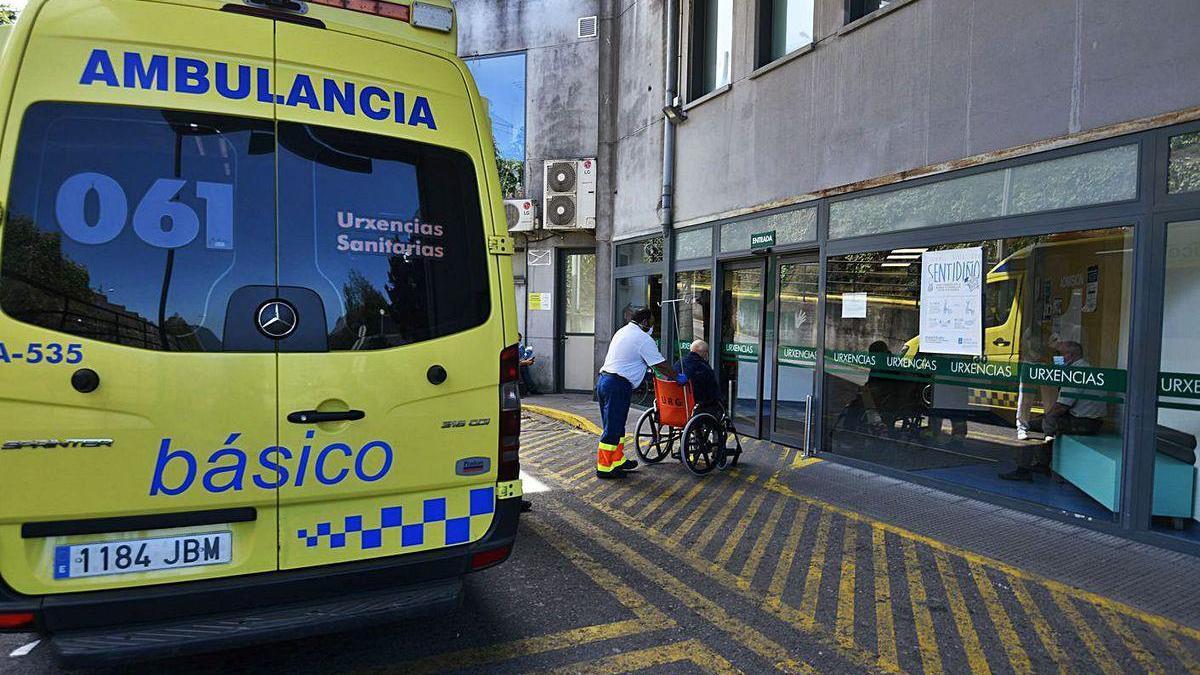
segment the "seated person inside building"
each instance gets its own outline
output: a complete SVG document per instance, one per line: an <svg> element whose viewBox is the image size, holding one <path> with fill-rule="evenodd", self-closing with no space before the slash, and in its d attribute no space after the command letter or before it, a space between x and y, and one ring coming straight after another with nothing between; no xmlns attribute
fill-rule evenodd
<svg viewBox="0 0 1200 675"><path fill-rule="evenodd" d="M719 416L723 408L723 404L715 373L709 362L709 347L706 341L698 339L692 342L689 351L678 365L677 370L683 373L692 385L696 404L700 410L714 414Z"/></svg>
<svg viewBox="0 0 1200 675"><path fill-rule="evenodd" d="M857 394L847 405L843 412L843 425L848 429L877 433L895 430L896 422L908 419L918 419L924 409L921 393L924 383L899 378L887 371L884 360L891 352L889 345L880 339L869 345L868 352L876 356L879 366L871 368L866 381Z"/></svg>
<svg viewBox="0 0 1200 675"><path fill-rule="evenodd" d="M1064 387L1059 392L1055 403L1042 415L1029 419L1028 430L1045 434L1044 441L1036 446L1023 448L1019 454L1016 470L999 474L1001 479L1031 481L1033 471L1049 474L1053 438L1058 435L1094 435L1100 431L1107 413L1107 403L1090 398L1086 390ZM1071 341L1061 341L1056 344L1055 364L1075 368L1087 368L1092 366L1083 358L1083 349L1079 342Z"/></svg>

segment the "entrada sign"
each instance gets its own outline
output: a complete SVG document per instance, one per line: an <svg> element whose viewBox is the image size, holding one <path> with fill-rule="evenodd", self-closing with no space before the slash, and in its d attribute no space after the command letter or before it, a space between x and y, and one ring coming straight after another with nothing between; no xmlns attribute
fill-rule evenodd
<svg viewBox="0 0 1200 675"><path fill-rule="evenodd" d="M751 250L756 250L770 248L774 246L776 242L776 231L771 231L751 234L750 241L750 246Z"/></svg>

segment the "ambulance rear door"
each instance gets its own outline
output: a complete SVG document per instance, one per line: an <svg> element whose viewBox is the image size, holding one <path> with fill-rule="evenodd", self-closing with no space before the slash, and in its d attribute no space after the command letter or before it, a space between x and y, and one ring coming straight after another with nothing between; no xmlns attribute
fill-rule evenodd
<svg viewBox="0 0 1200 675"><path fill-rule="evenodd" d="M52 0L31 5L8 45L8 63L25 46L3 130L0 185L6 204L0 251L0 577L18 593L41 594L117 588L261 572L277 569L276 472L270 465L276 443L276 360L273 343L254 331L255 308L237 304L241 288L275 286L275 258L273 102L254 93L271 87L273 22L199 7L129 0Z"/></svg>
<svg viewBox="0 0 1200 675"><path fill-rule="evenodd" d="M311 344L279 343L279 425L288 480L280 487L281 567L290 568L408 553L463 544L482 538L492 521L496 499L499 357L504 343L495 259L486 249L491 220L483 207L488 196L470 90L459 66L447 58L336 31L337 10L313 6L314 16L330 21L328 31L278 22L276 32L278 80L280 286L308 299L299 310L299 325L320 325L323 339Z"/></svg>

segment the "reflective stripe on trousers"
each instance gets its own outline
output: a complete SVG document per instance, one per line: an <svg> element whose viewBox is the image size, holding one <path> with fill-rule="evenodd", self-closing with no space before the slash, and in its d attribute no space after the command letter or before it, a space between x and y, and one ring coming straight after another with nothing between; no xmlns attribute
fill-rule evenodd
<svg viewBox="0 0 1200 675"><path fill-rule="evenodd" d="M606 473L613 471L619 467L625 462L624 452L625 438L619 444L608 444L601 441L598 446L598 453L597 470L601 472Z"/></svg>

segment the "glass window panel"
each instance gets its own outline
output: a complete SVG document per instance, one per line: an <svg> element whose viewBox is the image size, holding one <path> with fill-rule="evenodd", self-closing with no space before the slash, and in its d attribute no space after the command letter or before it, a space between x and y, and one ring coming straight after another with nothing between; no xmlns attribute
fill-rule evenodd
<svg viewBox="0 0 1200 675"><path fill-rule="evenodd" d="M961 357L923 352L920 339L921 248L846 255L828 259L825 373L826 450L866 461L1095 518L1116 519L1119 504L1133 256L1131 227L1047 235L968 242L936 247L932 250L981 246L984 260L983 357ZM850 293L866 293L866 316L843 311L843 298Z"/></svg>
<svg viewBox="0 0 1200 675"><path fill-rule="evenodd" d="M22 120L5 222L0 305L13 318L57 331L132 347L172 351L219 351L232 346L225 330L227 308L237 290L246 286L275 286L275 131L269 122L199 113L99 105L43 102L32 106ZM326 216L336 229L336 213Z"/></svg>
<svg viewBox="0 0 1200 675"><path fill-rule="evenodd" d="M643 307L648 307L653 311L654 320L651 335L661 348L661 335L660 324L662 293L662 275L649 275L628 278L616 279L614 291L616 307L614 318L614 330L622 327L630 321L634 312ZM653 405L653 377L645 377L639 387L632 392L631 399L632 404L641 407Z"/></svg>
<svg viewBox="0 0 1200 675"><path fill-rule="evenodd" d="M843 238L1104 203L1133 199L1137 195L1138 145L1128 145L941 181L832 203L830 207L830 238Z"/></svg>
<svg viewBox="0 0 1200 675"><path fill-rule="evenodd" d="M1200 191L1200 131L1172 137L1169 144L1169 162L1168 191L1174 193Z"/></svg>
<svg viewBox="0 0 1200 675"><path fill-rule="evenodd" d="M692 77L691 98L697 98L731 82L733 23L733 0L697 0L693 5L691 59Z"/></svg>
<svg viewBox="0 0 1200 675"><path fill-rule="evenodd" d="M658 263L662 262L662 251L663 247L662 236L645 240L616 246L616 267Z"/></svg>
<svg viewBox="0 0 1200 675"><path fill-rule="evenodd" d="M676 288L678 328L678 351L689 349L691 342L697 339L709 340L708 330L711 305L712 277L711 269L690 271L676 273Z"/></svg>
<svg viewBox="0 0 1200 675"><path fill-rule="evenodd" d="M734 420L740 427L752 430L757 428L759 413L760 342L762 338L764 276L761 266L747 269L726 269L723 279L721 341L719 378L722 393L726 396L733 391Z"/></svg>
<svg viewBox="0 0 1200 675"><path fill-rule="evenodd" d="M752 234L774 230L776 234L776 246L816 240L816 208L807 208L789 211L728 223L722 226L720 232L720 251L727 252L750 249L750 238Z"/></svg>
<svg viewBox="0 0 1200 675"><path fill-rule="evenodd" d="M1126 145L1012 168L1009 200L1004 215L1014 215L1135 199L1137 195L1138 145Z"/></svg>
<svg viewBox="0 0 1200 675"><path fill-rule="evenodd" d="M448 149L390 137L332 128L279 122L279 184L288 186L287 198L279 200L279 222L289 224L279 242L279 284L311 289L320 295L324 308L330 350L368 350L400 346L452 334L484 323L491 311L486 243L474 165L467 155Z"/></svg>
<svg viewBox="0 0 1200 675"><path fill-rule="evenodd" d="M1200 221L1171 223L1168 227L1160 369L1158 387L1158 407L1152 509L1152 527L1200 542L1200 495L1195 491L1196 469L1196 443L1200 433L1200 363L1195 355L1200 351L1200 337L1196 330L1195 313L1200 304Z"/></svg>
<svg viewBox="0 0 1200 675"><path fill-rule="evenodd" d="M767 41L765 52L760 51L760 67L813 42L814 0L760 0L760 21L766 22L760 29L760 38Z"/></svg>
<svg viewBox="0 0 1200 675"><path fill-rule="evenodd" d="M799 439L805 436L808 396L814 393L817 304L819 276L819 264L815 262L791 262L779 264L778 331L778 390L776 405L775 430Z"/></svg>
<svg viewBox="0 0 1200 675"><path fill-rule="evenodd" d="M526 57L524 53L465 59L481 94L487 101L498 158L523 162L525 158L526 112Z"/></svg>
<svg viewBox="0 0 1200 675"><path fill-rule="evenodd" d="M703 229L682 231L675 234L676 260L684 260L709 257L712 253L712 231L708 227Z"/></svg>
<svg viewBox="0 0 1200 675"><path fill-rule="evenodd" d="M595 301L595 253L574 253L565 256L565 332L570 333L594 333Z"/></svg>

